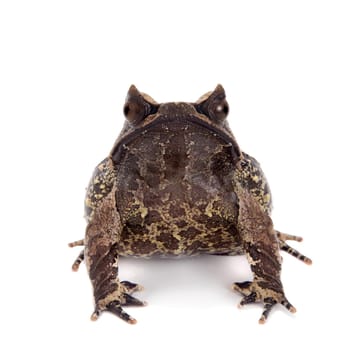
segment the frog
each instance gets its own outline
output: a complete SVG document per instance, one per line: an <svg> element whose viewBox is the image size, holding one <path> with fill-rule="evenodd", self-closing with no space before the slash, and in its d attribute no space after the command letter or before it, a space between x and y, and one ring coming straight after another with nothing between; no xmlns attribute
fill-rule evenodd
<svg viewBox="0 0 350 350"><path fill-rule="evenodd" d="M214 90L205 94L193 103L178 102L158 103L150 96L141 92L133 85L129 88L123 110L125 118L123 127L108 156L97 165L87 188L85 202L86 231L83 239L70 243L71 247L84 246L71 268L76 272L81 262L85 262L92 285L95 304L91 319L96 321L103 312L109 312L133 325L137 321L124 310L126 306L144 306L148 304L132 295L144 288L135 282L120 281L118 273L120 257L150 258L155 257L184 257L204 254L233 256L245 254L252 272L252 281L234 282L231 288L242 296L238 306L256 303L262 304L263 310L258 322L264 324L271 311L279 303L293 314L297 309L287 300L281 280L282 250L307 264L312 264L311 260L287 244L287 240L302 241L301 237L283 233L275 229L271 218L272 204L270 187L258 161L241 150L228 123L229 106L223 86L219 84Z"/></svg>

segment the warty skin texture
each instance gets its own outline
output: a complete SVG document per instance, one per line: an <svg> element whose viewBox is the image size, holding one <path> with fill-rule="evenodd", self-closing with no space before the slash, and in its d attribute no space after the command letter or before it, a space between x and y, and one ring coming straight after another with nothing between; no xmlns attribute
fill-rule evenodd
<svg viewBox="0 0 350 350"><path fill-rule="evenodd" d="M311 261L285 243L289 239L300 241L300 237L288 235L275 230L271 218L271 196L269 186L258 162L252 157L241 151L227 123L228 107L224 89L219 84L214 91L203 96L195 103L169 103L159 104L147 95L140 93L133 85L129 90L124 108L125 124L108 157L97 166L88 187L85 202L85 214L88 223L84 240L73 242L71 246L84 245L84 249L73 265L73 269L77 270L81 261L85 260L94 291L95 307L92 319L97 319L102 311L110 311L129 323L137 322L123 310L124 305L145 305L130 294L143 288L135 283L118 280L118 260L120 256L148 257L159 256L189 256L203 254L236 255L245 253L253 273L253 281L234 283L232 288L243 295L240 306L255 302L263 303L263 312L259 322L264 323L273 306L280 303L293 313L295 309L286 298L280 278L281 268L280 250L284 250L310 265Z"/></svg>

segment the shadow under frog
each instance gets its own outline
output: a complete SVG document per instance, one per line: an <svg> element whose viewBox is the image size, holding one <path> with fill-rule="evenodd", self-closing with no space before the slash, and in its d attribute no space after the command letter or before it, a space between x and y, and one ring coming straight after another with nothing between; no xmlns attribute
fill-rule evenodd
<svg viewBox="0 0 350 350"><path fill-rule="evenodd" d="M85 261L94 292L95 309L91 317L95 321L103 311L109 311L132 324L137 322L123 310L124 306L136 305L141 306L146 304L131 295L135 292L142 290L141 286L132 282L118 280L118 260L120 256L146 257L163 256L191 256L201 254L236 255L245 254L252 270L253 281L233 283L233 289L244 295L238 306L261 301L263 309L259 322L264 323L274 305L281 303L291 312L297 311L286 298L280 278L281 268L280 250L284 250L310 265L312 261L289 246L285 240L301 241L300 237L284 234L274 229L270 216L271 208L271 196L269 186L258 162L240 149L228 125L227 118L229 108L223 87L219 84L214 91L203 95L196 103L158 103L146 94L139 92L134 85L129 89L124 108L125 121L124 126L109 155L96 167L88 187L85 202L87 225L85 239L69 244L72 246L83 245L84 249L73 264L73 270L77 270L81 262Z"/></svg>

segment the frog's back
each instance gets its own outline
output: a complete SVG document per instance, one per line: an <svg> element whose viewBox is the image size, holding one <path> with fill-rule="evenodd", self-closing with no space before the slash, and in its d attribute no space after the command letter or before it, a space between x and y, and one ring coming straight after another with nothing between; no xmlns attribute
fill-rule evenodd
<svg viewBox="0 0 350 350"><path fill-rule="evenodd" d="M124 146L124 151L116 165L117 191L116 196L118 210L125 228L123 232L125 245L125 254L135 255L138 251L140 255L164 254L169 255L194 254L199 252L224 253L234 250L237 245L236 232L237 202L232 183L234 168L232 161L231 150L232 145L210 130L181 117L165 120L143 132L141 137L136 138Z"/></svg>

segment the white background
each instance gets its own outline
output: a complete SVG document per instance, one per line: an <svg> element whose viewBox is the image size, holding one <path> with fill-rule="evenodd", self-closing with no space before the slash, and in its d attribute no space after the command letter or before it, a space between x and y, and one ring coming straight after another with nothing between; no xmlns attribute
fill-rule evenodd
<svg viewBox="0 0 350 350"><path fill-rule="evenodd" d="M348 1L158 1L13 1L0 1L0 53L1 251L0 255L1 281L1 349L33 348L68 349L171 349L224 348L274 349L316 348L322 345L338 349L349 349L348 327L349 307L348 287L349 213L349 127L347 121L350 115L350 14ZM123 121L122 109L127 89L132 83L159 101L193 101L219 83L225 87L230 107L230 124L242 149L258 158L269 179L274 198L273 218L277 229L305 237L303 242L292 245L312 258L315 264L309 267L284 254L282 278L287 296L299 311L293 316L278 306L265 326L258 325L261 309L260 305L236 309L240 297L230 291L231 282L248 279L251 273L243 257L205 257L181 260L122 260L121 277L142 283L146 289L139 297L150 302L145 309L127 309L139 322L131 326L106 313L95 324L88 319L93 309L91 288L84 264L78 273L71 273L70 267L80 249L68 249L67 243L84 236L83 204L84 190L95 165L107 155L119 132Z"/></svg>

